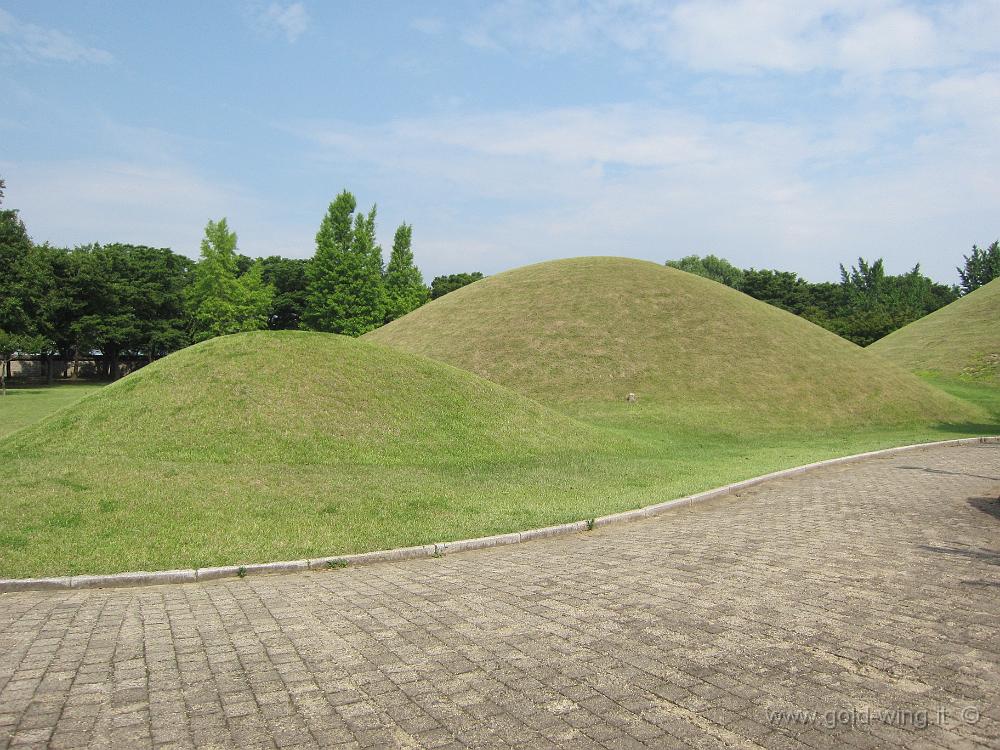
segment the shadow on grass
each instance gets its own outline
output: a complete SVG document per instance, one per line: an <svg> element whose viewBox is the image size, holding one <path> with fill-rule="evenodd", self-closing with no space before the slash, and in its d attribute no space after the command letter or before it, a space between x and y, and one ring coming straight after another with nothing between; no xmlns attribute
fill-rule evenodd
<svg viewBox="0 0 1000 750"><path fill-rule="evenodd" d="M101 386L109 384L112 381L104 380L78 379L80 380L57 380L50 384L43 382L25 382L21 381L15 382L8 380L6 385L8 392L27 391L43 391L67 388Z"/></svg>

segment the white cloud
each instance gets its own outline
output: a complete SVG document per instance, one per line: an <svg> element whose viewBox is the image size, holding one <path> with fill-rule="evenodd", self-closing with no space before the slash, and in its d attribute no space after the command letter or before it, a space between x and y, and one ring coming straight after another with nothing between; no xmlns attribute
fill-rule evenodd
<svg viewBox="0 0 1000 750"><path fill-rule="evenodd" d="M274 1L260 13L259 20L263 25L284 34L288 42L294 43L308 30L310 23L310 18L302 2L296 2L286 5Z"/></svg>
<svg viewBox="0 0 1000 750"><path fill-rule="evenodd" d="M58 246L72 246L89 242L121 242L166 247L196 258L206 221L226 217L238 234L240 251L253 255L275 253L300 256L312 248L312 232L301 231L274 214L274 206L237 185L214 181L182 165L151 164L137 161L18 162L0 163L0 172L8 183L5 206L19 209L30 235L37 242L49 242Z"/></svg>
<svg viewBox="0 0 1000 750"><path fill-rule="evenodd" d="M949 50L944 41L952 32L947 22L919 10L883 0L860 2L849 0L803 3L780 0L764 3L747 0L730 1L712 0L708 2L686 2L676 7L671 14L668 34L663 41L667 54L694 68L707 71L740 72L767 70L797 73L820 69L828 69L859 74L875 74L887 71L921 69L951 61L960 48Z"/></svg>
<svg viewBox="0 0 1000 750"><path fill-rule="evenodd" d="M529 114L509 113L449 118L447 126L433 119L402 122L395 126L399 136L444 146L479 152L490 156L538 158L565 163L618 164L640 167L659 167L702 159L708 156L705 145L688 117L679 113L622 106L611 106L598 109L586 108L553 109Z"/></svg>
<svg viewBox="0 0 1000 750"><path fill-rule="evenodd" d="M989 129L994 137L1000 138L1000 71L986 71L982 72L961 73L943 77L928 83L917 96L925 102L930 114L946 121L952 121L955 117L955 113L961 113L963 121L969 125Z"/></svg>
<svg viewBox="0 0 1000 750"><path fill-rule="evenodd" d="M673 5L645 0L562 0L539 3L522 0L507 0L491 5L463 36L470 45L492 49L527 49L549 54L596 51L607 48L642 53L648 58L676 61L696 70L735 73L766 71L801 73L813 70L833 70L857 75L921 69L968 62L984 54L997 56L996 38L1000 30L1000 5L992 0L963 0L935 5L897 0L819 0L805 3L795 0L687 0Z"/></svg>
<svg viewBox="0 0 1000 750"><path fill-rule="evenodd" d="M717 122L666 109L622 105L398 120L376 128L311 123L296 128L335 169L369 174L371 193L420 217L415 245L422 263L433 272L463 265L489 272L540 259L587 254L613 254L661 260L691 253L717 252L740 264L794 269L814 279L835 278L838 263L858 257L885 257L890 270L903 271L918 260L934 277L949 280L965 246L992 240L1000 188L993 177L1000 147L977 140L975 148L947 130L930 128L910 146L895 143L899 129L913 124L878 110L850 114L816 127L741 121ZM939 97L985 82L942 81Z"/></svg>
<svg viewBox="0 0 1000 750"><path fill-rule="evenodd" d="M106 64L113 61L113 56L105 50L87 46L61 31L20 21L4 10L0 8L0 61L44 62L44 61Z"/></svg>

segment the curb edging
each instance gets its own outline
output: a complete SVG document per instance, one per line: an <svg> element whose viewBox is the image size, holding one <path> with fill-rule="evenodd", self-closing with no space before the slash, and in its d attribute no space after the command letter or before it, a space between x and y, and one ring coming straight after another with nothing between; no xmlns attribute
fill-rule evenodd
<svg viewBox="0 0 1000 750"><path fill-rule="evenodd" d="M984 436L913 444L828 459L770 473L680 498L592 519L504 534L416 546L314 559L161 571L138 571L104 575L85 575L15 579L0 579L0 593L130 587L198 582L251 575L292 573L441 556L448 554L508 545L587 531L591 529L646 519L686 506L713 499L774 480L801 474L820 468L925 448L1000 443L1000 436Z"/></svg>

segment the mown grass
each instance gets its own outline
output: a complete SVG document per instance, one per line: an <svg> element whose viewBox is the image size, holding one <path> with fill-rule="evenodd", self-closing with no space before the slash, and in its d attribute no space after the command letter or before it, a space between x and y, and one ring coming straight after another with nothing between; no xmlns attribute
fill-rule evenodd
<svg viewBox="0 0 1000 750"><path fill-rule="evenodd" d="M367 335L368 339L445 362L477 374L588 422L627 428L713 430L733 424L753 424L756 432L810 430L917 422L975 421L977 412L865 350L805 320L709 280L649 262L619 258L596 257L542 263L505 272L465 287ZM635 405L624 401L630 391L639 397Z"/></svg>
<svg viewBox="0 0 1000 750"><path fill-rule="evenodd" d="M985 429L907 427L808 434L773 433L768 435L664 433L629 442L626 450L566 451L521 459L509 456L475 462L414 459L385 465L198 461L193 457L168 461L133 455L107 456L52 452L0 462L0 481L10 488L0 513L0 575L23 576L219 565L342 554L485 535L584 519L648 504L810 461L901 444L1000 431L999 425Z"/></svg>
<svg viewBox="0 0 1000 750"><path fill-rule="evenodd" d="M1000 279L996 279L948 305L892 333L869 346L869 350L906 369L936 376L944 381L952 380L977 381L1000 387Z"/></svg>
<svg viewBox="0 0 1000 750"><path fill-rule="evenodd" d="M650 294L661 312L682 298L687 323L702 326L697 334L672 343L682 329L628 300L635 328L626 329L610 294L588 314L567 287L547 285L576 311L554 321L571 343L566 349L553 348L549 329L508 345L487 330L507 315L511 326L524 328L524 320L475 304L467 319L474 335L486 336L478 353L500 385L453 366L363 340L296 332L246 334L213 340L170 356L0 442L0 482L11 489L0 504L0 576L56 575L244 563L340 554L478 536L589 518L672 498L808 461L907 443L1000 432L1000 415L987 393L936 382L931 386L819 331L717 294L716 285L686 287L686 276L669 274L681 291ZM697 314L692 293L732 316L732 335L705 310ZM445 355L455 350L446 316L431 318ZM552 300L522 300L537 321L550 319ZM540 372L502 358L512 352L533 356ZM651 363L642 359L642 340L660 357ZM623 402L627 389L640 394L636 405Z"/></svg>
<svg viewBox="0 0 1000 750"><path fill-rule="evenodd" d="M921 374L922 379L934 386L981 409L987 416L987 424L1000 424L1000 384L968 378L948 378L933 374Z"/></svg>
<svg viewBox="0 0 1000 750"><path fill-rule="evenodd" d="M374 344L325 334L261 332L211 340L167 357L10 436L0 446L0 480L14 489L0 505L0 575L116 570L254 560L390 546L424 536L490 526L489 516L522 519L545 487L565 488L570 481L583 481L589 457L627 454L629 441L562 415L512 391L453 367Z"/></svg>
<svg viewBox="0 0 1000 750"><path fill-rule="evenodd" d="M79 384L59 384L51 386L29 387L9 387L6 396L0 398L0 440L19 429L35 423L52 413L74 403L86 395L99 389L102 385L81 383Z"/></svg>

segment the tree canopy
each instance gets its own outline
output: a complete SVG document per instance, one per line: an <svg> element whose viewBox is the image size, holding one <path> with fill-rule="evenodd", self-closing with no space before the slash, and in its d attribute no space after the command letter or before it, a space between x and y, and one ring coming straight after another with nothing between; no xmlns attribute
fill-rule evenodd
<svg viewBox="0 0 1000 750"><path fill-rule="evenodd" d="M469 284L484 278L483 273L478 272L468 272L437 276L432 281L430 293L432 299L435 299Z"/></svg>
<svg viewBox="0 0 1000 750"><path fill-rule="evenodd" d="M201 259L195 267L193 280L187 291L187 300L192 320L192 337L197 341L222 335L266 328L274 289L263 282L261 263L254 263L246 273L238 276L238 263L236 251L237 235L229 230L226 219L217 222L209 220L201 246Z"/></svg>
<svg viewBox="0 0 1000 750"><path fill-rule="evenodd" d="M744 272L725 259L710 254L703 257L695 255L689 255L675 261L667 261L665 265L717 281L731 287L738 288Z"/></svg>
<svg viewBox="0 0 1000 750"><path fill-rule="evenodd" d="M357 203L354 195L345 189L331 203L316 235L316 252L308 271L306 302L302 317L304 326L316 330L359 336L381 325L384 321L388 301L383 276L382 251L375 238L376 206L372 206L368 214L355 213Z"/></svg>
<svg viewBox="0 0 1000 750"><path fill-rule="evenodd" d="M887 275L882 258L871 262L861 258L848 269L841 265L841 282L837 284L828 282L810 283L793 272L768 269L739 269L727 260L713 256L700 257L693 254L678 261L668 261L667 265L720 281L748 295L803 317L860 345L866 346L893 331L955 300L958 295L957 287L936 283L922 274L919 264L904 275Z"/></svg>
<svg viewBox="0 0 1000 750"><path fill-rule="evenodd" d="M359 336L428 302L483 278L480 271L435 276L428 289L413 256L413 226L405 222L396 229L388 264L383 267L383 251L376 238L376 207L360 213L355 196L345 189L330 203L317 231L315 257L305 260L272 256L257 259L238 253L237 237L225 218L207 223L198 262L166 248L118 243L81 245L69 249L34 243L17 210L3 207L5 184L0 178L0 353L5 361L16 354L38 355L50 359L99 358L108 377L118 377L120 359L149 361L204 338L262 328L319 330ZM666 265L720 281L758 299L808 319L863 346L957 298L960 287L935 283L923 274L919 265L900 275L888 275L882 259L841 268L841 283L810 283L794 272L771 269L741 269L722 257L689 255ZM1000 242L982 249L975 244L958 269L965 294L1000 276Z"/></svg>
<svg viewBox="0 0 1000 750"><path fill-rule="evenodd" d="M963 256L964 266L956 268L961 278L961 287L964 295L997 278L1000 278L1000 241L994 241L989 247L984 250L973 244L971 255Z"/></svg>
<svg viewBox="0 0 1000 750"><path fill-rule="evenodd" d="M387 266L385 280L388 303L387 307L386 322L399 318L426 303L430 298L430 292L424 283L422 275L414 263L414 256L411 248L412 236L412 226L404 223L397 228L394 238L393 246L389 262Z"/></svg>

